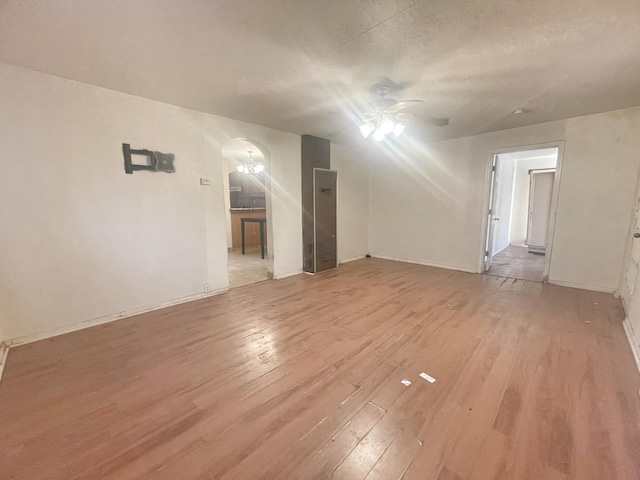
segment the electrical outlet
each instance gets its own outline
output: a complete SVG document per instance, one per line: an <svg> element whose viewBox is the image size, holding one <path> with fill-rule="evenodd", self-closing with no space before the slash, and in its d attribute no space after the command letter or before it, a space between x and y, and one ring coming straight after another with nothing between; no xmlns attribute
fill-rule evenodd
<svg viewBox="0 0 640 480"><path fill-rule="evenodd" d="M205 284L204 287L204 292L207 293L211 293L211 288L210 284Z"/></svg>

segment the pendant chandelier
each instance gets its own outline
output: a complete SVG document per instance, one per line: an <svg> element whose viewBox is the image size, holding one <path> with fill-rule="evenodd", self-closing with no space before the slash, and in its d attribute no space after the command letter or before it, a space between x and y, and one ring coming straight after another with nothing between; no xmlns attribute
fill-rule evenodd
<svg viewBox="0 0 640 480"><path fill-rule="evenodd" d="M252 155L253 151L247 151L249 157L247 162L237 166L237 171L243 173L247 173L256 174L262 172L264 169L264 165L260 163L257 163L253 160Z"/></svg>

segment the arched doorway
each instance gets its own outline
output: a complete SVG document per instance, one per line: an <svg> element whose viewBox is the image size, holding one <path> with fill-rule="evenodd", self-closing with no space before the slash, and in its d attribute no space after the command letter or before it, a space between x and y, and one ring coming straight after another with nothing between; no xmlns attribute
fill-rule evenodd
<svg viewBox="0 0 640 480"><path fill-rule="evenodd" d="M229 286L233 288L266 280L273 277L272 242L273 236L271 231L270 158L268 150L258 142L245 138L236 138L225 142L222 146L223 179L225 198L228 258Z"/></svg>

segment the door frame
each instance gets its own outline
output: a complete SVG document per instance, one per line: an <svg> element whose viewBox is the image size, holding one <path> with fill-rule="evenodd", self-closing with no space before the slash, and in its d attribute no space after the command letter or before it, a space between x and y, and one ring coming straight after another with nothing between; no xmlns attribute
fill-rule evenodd
<svg viewBox="0 0 640 480"><path fill-rule="evenodd" d="M478 245L479 245L477 261L477 273L485 273L485 261L486 241L488 233L488 210L490 202L489 198L492 191L492 168L494 155L513 153L531 150L537 150L549 148L558 148L558 154L556 164L556 173L553 186L551 206L547 236L547 249L545 255L545 263L543 273L543 283L548 283L548 280L552 257L559 193L561 184L564 155L565 140L510 147L489 150L487 156L485 167L485 174L483 200L481 209L479 214L481 219Z"/></svg>

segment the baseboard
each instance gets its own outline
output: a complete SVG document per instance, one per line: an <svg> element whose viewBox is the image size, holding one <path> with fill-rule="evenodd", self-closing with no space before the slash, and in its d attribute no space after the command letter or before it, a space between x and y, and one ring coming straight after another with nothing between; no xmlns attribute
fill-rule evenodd
<svg viewBox="0 0 640 480"><path fill-rule="evenodd" d="M613 294L616 290L616 288L608 288L596 287L588 285L574 283L554 280L550 280L547 282L551 285L553 285L579 289Z"/></svg>
<svg viewBox="0 0 640 480"><path fill-rule="evenodd" d="M634 357L635 362L639 372L640 372L640 344L627 317L626 316L623 322L623 326L629 343Z"/></svg>
<svg viewBox="0 0 640 480"><path fill-rule="evenodd" d="M298 269L298 270L293 271L276 275L275 274L273 278L277 280L283 279L288 277L297 275L303 273L302 269Z"/></svg>
<svg viewBox="0 0 640 480"><path fill-rule="evenodd" d="M497 255L507 249L510 245L509 243L508 245L507 245L499 250L492 252L493 256Z"/></svg>
<svg viewBox="0 0 640 480"><path fill-rule="evenodd" d="M390 257L378 255L372 253L371 257L380 259L396 261L433 267L464 272L469 273L479 273L474 269L458 266L428 262L421 261L396 257Z"/></svg>
<svg viewBox="0 0 640 480"><path fill-rule="evenodd" d="M0 345L0 380L1 380L3 372L7 359L9 348L9 347L5 342L1 342Z"/></svg>
<svg viewBox="0 0 640 480"><path fill-rule="evenodd" d="M339 260L339 265L342 264L347 263L358 260L363 259L366 257L366 254L363 254L355 256Z"/></svg>
<svg viewBox="0 0 640 480"><path fill-rule="evenodd" d="M230 288L224 287L205 294L197 294L172 300L158 304L96 318L60 327L42 332L22 336L11 339L5 342L8 347L13 347L18 345L22 345L76 331L107 323L137 315L193 301L228 292Z"/></svg>

